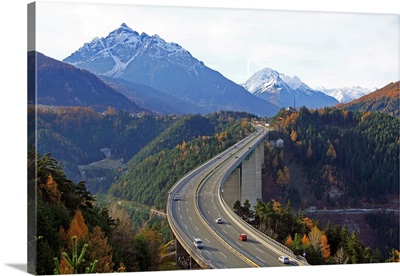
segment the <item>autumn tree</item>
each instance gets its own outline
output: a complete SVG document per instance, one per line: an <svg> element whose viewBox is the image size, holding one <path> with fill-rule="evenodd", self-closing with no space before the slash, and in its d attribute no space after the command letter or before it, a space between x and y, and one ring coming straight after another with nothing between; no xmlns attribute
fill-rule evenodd
<svg viewBox="0 0 400 276"><path fill-rule="evenodd" d="M400 254L399 250L395 249L392 249L391 253L390 251L390 256L388 260L386 261L389 262L400 262Z"/></svg>
<svg viewBox="0 0 400 276"><path fill-rule="evenodd" d="M294 130L293 129L290 135L291 141L295 142L297 139L297 132Z"/></svg>
<svg viewBox="0 0 400 276"><path fill-rule="evenodd" d="M289 235L285 243L285 246L289 247L293 244L293 240L291 235Z"/></svg>
<svg viewBox="0 0 400 276"><path fill-rule="evenodd" d="M84 258L88 245L86 242L79 253L77 242L77 236L71 237L71 242L72 252L70 257L67 252L62 252L62 260L60 264L58 258L54 258L55 269L54 270L54 274L71 274L90 273L94 273L97 264L97 260L95 260L89 264L86 268L82 268L84 262Z"/></svg>
<svg viewBox="0 0 400 276"><path fill-rule="evenodd" d="M117 267L115 270L120 271L138 271L138 265L136 255L134 228L130 217L128 213L123 209L119 208L117 204L113 204L109 209L110 215L116 221L116 225L113 230L113 234L110 240L113 250L113 257Z"/></svg>
<svg viewBox="0 0 400 276"><path fill-rule="evenodd" d="M325 262L329 259L331 255L330 246L328 243L328 240L325 234L322 234L320 244L321 250L321 254L322 258Z"/></svg>
<svg viewBox="0 0 400 276"><path fill-rule="evenodd" d="M114 264L112 261L112 249L108 242L108 239L102 231L100 227L97 225L89 235L88 242L88 247L87 251L88 261L92 261L97 260L96 273L108 273L113 272L113 268Z"/></svg>
<svg viewBox="0 0 400 276"><path fill-rule="evenodd" d="M140 271L152 271L157 270L161 259L160 252L161 254L162 237L160 233L154 230L147 226L146 225L135 237L135 245L137 252L137 256L139 268Z"/></svg>
<svg viewBox="0 0 400 276"><path fill-rule="evenodd" d="M290 183L290 172L288 167L286 166L282 169L284 170L278 170L277 177L277 182L280 186L284 186Z"/></svg>
<svg viewBox="0 0 400 276"><path fill-rule="evenodd" d="M312 246L316 249L320 249L322 233L318 228L319 227L314 226L309 233L308 236L311 246Z"/></svg>
<svg viewBox="0 0 400 276"><path fill-rule="evenodd" d="M332 161L336 159L337 157L337 155L334 147L332 143L328 140L328 149L326 153L327 157L329 157Z"/></svg>
<svg viewBox="0 0 400 276"><path fill-rule="evenodd" d="M310 243L311 244L309 239L306 234L304 234L302 239L301 240L301 241L305 248L306 248L310 247Z"/></svg>
<svg viewBox="0 0 400 276"><path fill-rule="evenodd" d="M78 244L86 239L89 231L81 211L77 210L72 221L67 233L67 238L71 241L73 236L77 236L77 242ZM69 246L72 246L71 242L69 242Z"/></svg>
<svg viewBox="0 0 400 276"><path fill-rule="evenodd" d="M45 183L38 183L38 196L50 204L59 204L61 199L61 194L59 190L58 189L58 185L54 179L51 174L49 174Z"/></svg>

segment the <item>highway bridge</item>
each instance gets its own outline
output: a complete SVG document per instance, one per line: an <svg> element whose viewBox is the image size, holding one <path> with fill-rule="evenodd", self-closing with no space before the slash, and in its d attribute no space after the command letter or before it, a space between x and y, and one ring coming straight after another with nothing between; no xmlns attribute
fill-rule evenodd
<svg viewBox="0 0 400 276"><path fill-rule="evenodd" d="M247 198L253 207L261 197L261 170L264 158L264 141L269 130L265 127L256 126L256 131L236 144L182 177L170 190L167 205L167 218L176 241L177 260L188 260L189 267L214 268L231 268L264 267L286 265L307 265L303 258L294 255L291 250L262 233L244 221L233 212L233 204L237 199L243 203ZM283 255L288 256L290 260L289 264L281 264L277 259ZM198 248L195 244L195 238L201 239L204 247ZM244 242L238 238L241 233L245 233L248 239ZM217 223L216 218L221 218L223 223Z"/></svg>

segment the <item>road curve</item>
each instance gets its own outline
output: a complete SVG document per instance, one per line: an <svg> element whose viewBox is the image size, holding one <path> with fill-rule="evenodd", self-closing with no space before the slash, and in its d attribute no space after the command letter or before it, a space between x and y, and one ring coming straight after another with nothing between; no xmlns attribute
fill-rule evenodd
<svg viewBox="0 0 400 276"><path fill-rule="evenodd" d="M239 218L223 200L223 184L226 178L258 144L263 141L267 133L266 128L256 126L256 132L245 138L236 144L200 166L183 177L171 188L167 205L167 215L169 223L177 239L191 256L204 268L237 268L279 266L283 265L277 260L280 255L289 255L292 265L298 265L296 258L290 250L256 230ZM201 238L204 244L202 249L195 248L194 238ZM238 240L239 233L245 233L249 236L247 241ZM214 221L219 216L223 221L220 225ZM180 200L173 200L177 195Z"/></svg>

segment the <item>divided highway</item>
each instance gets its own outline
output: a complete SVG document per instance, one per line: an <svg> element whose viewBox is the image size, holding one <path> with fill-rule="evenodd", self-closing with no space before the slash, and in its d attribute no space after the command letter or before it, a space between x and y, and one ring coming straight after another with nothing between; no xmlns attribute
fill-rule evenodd
<svg viewBox="0 0 400 276"><path fill-rule="evenodd" d="M298 264L295 257L290 250L261 233L241 220L223 200L223 182L251 151L258 143L263 141L267 133L266 128L256 126L256 132L184 176L171 188L167 205L167 215L170 226L178 241L199 265L205 268L236 268L255 267L276 266L283 265L277 260L280 255L289 255L292 265ZM197 248L194 243L194 238L200 238L204 245L201 249ZM247 233L248 241L242 241L238 238L240 233ZM222 218L222 223L216 223L216 218Z"/></svg>

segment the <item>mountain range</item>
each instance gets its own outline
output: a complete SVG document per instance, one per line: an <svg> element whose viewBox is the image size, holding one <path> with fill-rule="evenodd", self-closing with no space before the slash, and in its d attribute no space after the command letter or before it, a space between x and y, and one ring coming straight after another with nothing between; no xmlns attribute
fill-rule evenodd
<svg viewBox="0 0 400 276"><path fill-rule="evenodd" d="M355 86L351 87L333 88L329 89L324 87L320 87L316 89L328 95L333 97L339 101L341 103L347 103L359 98L371 92L371 90L367 88L365 88L358 86Z"/></svg>
<svg viewBox="0 0 400 276"><path fill-rule="evenodd" d="M68 63L79 68L88 70L95 74L121 79L134 83L147 86L159 91L196 105L207 112L212 112L220 110L229 110L244 111L263 116L274 116L280 108L266 100L260 99L251 94L241 86L228 79L218 72L208 67L202 62L193 57L189 52L176 43L167 43L157 35L150 36L145 33L140 34L123 23L120 27L110 33L104 38L94 38L91 42L87 43L62 61Z"/></svg>
<svg viewBox="0 0 400 276"><path fill-rule="evenodd" d="M33 60L34 52L29 53L28 70L32 73L36 66L38 95L36 103L46 105L90 106L97 110L103 111L109 107L128 110L132 112L147 112L155 114L205 114L221 110L243 111L262 116L273 116L283 107L298 107L303 106L313 109L349 102L369 93L368 89L359 87L331 89L321 88L313 89L296 77L289 77L270 68L265 68L257 72L242 85L236 84L194 57L186 50L176 43L168 43L157 35L150 36L145 33L140 34L123 23L120 27L111 32L104 38L94 38L62 61L58 61L39 53ZM35 95L30 95L29 101L33 103ZM36 84L28 81L30 87Z"/></svg>
<svg viewBox="0 0 400 276"><path fill-rule="evenodd" d="M297 77L289 77L270 68L265 68L252 75L242 86L254 95L262 99L264 99L280 107L295 107L305 106L312 109L335 105L339 103L339 101L332 97L320 91L312 89L304 83Z"/></svg>

